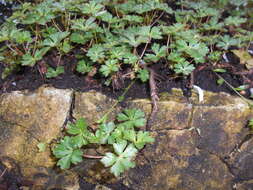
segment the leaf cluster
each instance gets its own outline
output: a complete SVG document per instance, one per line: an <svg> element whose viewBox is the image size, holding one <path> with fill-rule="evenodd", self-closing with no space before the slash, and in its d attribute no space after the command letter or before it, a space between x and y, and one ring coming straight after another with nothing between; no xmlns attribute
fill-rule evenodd
<svg viewBox="0 0 253 190"><path fill-rule="evenodd" d="M103 145L112 145L112 152L106 152L101 161L106 167L110 167L110 172L117 176L118 176L126 170L135 166L135 164L133 160L140 149L141 150L148 143L154 142L154 138L148 132L140 130L140 128L145 126L146 122L145 115L141 110L137 109L127 109L117 115L117 123L113 122L104 123L100 124L98 128L95 131L90 128L89 127L85 119L82 118L73 123L68 124L66 131L68 135L61 139L60 142L53 147L53 153L58 160L57 165L61 167L61 169L68 169L71 164L77 164L83 160L82 156L86 145L95 144L102 146Z"/></svg>
<svg viewBox="0 0 253 190"><path fill-rule="evenodd" d="M218 61L218 55L214 60L213 51L223 54L232 47L246 47L253 38L250 29L253 25L250 21L253 16L249 5L251 0L235 1L219 0L195 1L191 0L173 1L171 6L166 1L140 0L118 1L96 0L86 1L74 0L70 1L64 0L46 0L35 3L24 3L17 7L11 16L0 27L0 41L7 47L0 50L0 55L7 55L2 57L1 61L6 67L6 74L15 69L22 66L34 66L46 56L53 52L57 52L59 57L71 55L77 49L82 48L83 61L77 63L76 70L82 74L87 74L95 67L94 71L111 81L122 70L126 68L131 71L131 78L138 78L145 83L149 79L148 71L140 67L138 63L140 59L153 64L160 62L164 63L178 75L189 75L199 63ZM58 76L54 73L51 77Z"/></svg>
<svg viewBox="0 0 253 190"><path fill-rule="evenodd" d="M64 73L64 67L63 66L59 66L55 69L54 69L51 67L48 68L46 74L46 78L52 78L56 77L61 74Z"/></svg>

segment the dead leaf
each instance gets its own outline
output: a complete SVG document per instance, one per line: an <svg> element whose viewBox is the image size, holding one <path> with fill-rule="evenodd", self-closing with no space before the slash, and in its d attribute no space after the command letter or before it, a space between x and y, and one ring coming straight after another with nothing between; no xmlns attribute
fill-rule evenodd
<svg viewBox="0 0 253 190"><path fill-rule="evenodd" d="M253 57L246 51L242 49L238 50L232 50L232 51L236 56L240 58L240 62L241 64L245 64L246 68L250 70L251 69L253 68Z"/></svg>

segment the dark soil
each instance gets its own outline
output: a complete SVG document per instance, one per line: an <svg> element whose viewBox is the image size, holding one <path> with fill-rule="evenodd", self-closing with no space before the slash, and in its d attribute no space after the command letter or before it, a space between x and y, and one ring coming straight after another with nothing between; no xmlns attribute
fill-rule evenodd
<svg viewBox="0 0 253 190"><path fill-rule="evenodd" d="M76 60L70 57L64 59L60 64L65 66L65 73L53 79L47 79L42 75L40 74L38 66L32 67L24 67L18 72L11 75L4 80L0 79L0 93L9 92L16 90L35 90L43 84L51 85L57 88L66 89L70 88L79 91L87 91L93 89L99 91L112 97L117 98L123 93L125 88L131 83L131 80L124 80L121 86L121 89L117 90L103 85L104 79L99 78L96 74L92 79L75 72L75 64ZM174 87L183 89L185 95L190 95L189 83L191 82L190 77L185 77L175 76L172 71L165 67L163 63L157 63L157 64L150 66L162 79L157 82L159 92L168 92ZM200 65L194 72L194 84L197 85L203 89L215 92L226 92L232 94L236 94L225 84L217 85L218 76L212 71L212 67L209 64ZM6 167L0 161L0 190L18 190L23 186L27 187L32 186L32 182L23 180L22 176L18 170L6 170ZM234 71L241 71L246 70L238 62L225 63L221 62L219 67L225 67L229 72L220 74L228 83L235 87L237 87L245 83L241 75L236 75ZM148 83L143 83L139 81L135 81L134 85L130 89L126 95L126 98L150 98ZM80 190L88 189L94 189L95 185L86 182L80 178ZM120 183L117 184L105 185L113 189L131 190ZM56 67L55 61L53 57L48 56L43 60L52 67ZM4 68L4 66L0 63L0 76ZM253 79L252 73L246 76L252 81Z"/></svg>
<svg viewBox="0 0 253 190"><path fill-rule="evenodd" d="M6 19L7 18L10 16L11 16L13 8L16 6L17 6L18 2L12 1L14 2L9 3L11 2L2 2L0 1L0 24L2 24Z"/></svg>
<svg viewBox="0 0 253 190"><path fill-rule="evenodd" d="M38 70L38 67L24 67L18 72L11 75L4 80L0 79L0 93L26 89L30 90L34 90L45 84L51 85L57 88L64 89L68 89L70 88L79 91L87 91L93 89L116 98L122 94L124 90L131 82L130 80L124 80L123 84L121 85L121 89L117 90L107 86L103 85L105 79L101 79L95 75L92 80L87 77L74 72L73 64L72 65L73 60L65 60L63 64L65 65L65 73L57 77L52 79L48 79L41 75ZM157 64L150 67L159 75L164 78L157 82L159 92L166 92L170 90L175 87L184 89L186 95L190 95L189 90L187 86L189 82L189 78L177 77L173 76L172 72L168 68L164 68L163 64ZM231 94L235 93L225 84L217 85L217 81L218 77L210 68L206 67L206 68L199 70L197 69L194 74L194 84L197 85L203 89L215 92L226 92ZM137 80L127 93L125 97L138 98L149 98L149 88L148 83L143 83ZM236 75L227 73L224 73L220 75L234 87L237 87L243 83L242 78ZM5 67L0 63L0 75Z"/></svg>
<svg viewBox="0 0 253 190"><path fill-rule="evenodd" d="M75 60L72 54L72 58L65 58L60 65L64 65L65 69L65 73L53 79L47 79L39 73L39 66L31 68L32 67L24 67L18 72L13 74L4 80L0 79L0 93L26 89L30 90L34 90L45 84L51 85L57 88L66 89L71 88L78 91L87 91L93 89L101 92L116 98L122 94L124 90L131 82L130 80L125 80L120 86L120 90L113 89L104 85L104 80L95 75L94 80L81 75L75 72ZM165 92L170 91L172 87L182 88L186 96L190 96L189 82L189 78L175 77L168 67L164 67L162 63L158 64L152 66L156 73L162 76L163 80L157 82L158 90L160 92ZM194 84L197 85L203 89L215 92L226 92L232 94L236 94L225 84L221 85L217 85L217 75L208 66L204 66L204 68L194 71ZM137 80L134 85L130 89L126 95L126 97L137 98L149 98L149 90L148 83L145 84ZM12 14L12 9L19 3L15 2L9 3L0 3L0 8L1 12L0 17L0 24L9 16ZM240 76L228 73L222 74L221 75L224 79L234 87L237 87L245 83ZM57 60L55 55L51 55L44 58L44 62L55 69ZM0 62L0 77L3 71L4 67ZM240 67L238 63L235 66L232 60L231 65L234 67ZM246 96L250 95L246 92ZM249 79L253 78L251 75ZM241 71L241 68L237 69Z"/></svg>

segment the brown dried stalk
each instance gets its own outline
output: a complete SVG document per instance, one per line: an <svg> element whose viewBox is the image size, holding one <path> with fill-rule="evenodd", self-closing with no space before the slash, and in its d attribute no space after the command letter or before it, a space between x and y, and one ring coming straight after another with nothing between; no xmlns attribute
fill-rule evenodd
<svg viewBox="0 0 253 190"><path fill-rule="evenodd" d="M152 111L147 124L147 130L150 130L153 120L158 110L157 101L158 103L159 99L157 91L157 87L155 79L155 71L154 73L153 69L150 68L148 69L150 73L149 82L150 90L150 94L152 102Z"/></svg>
<svg viewBox="0 0 253 190"><path fill-rule="evenodd" d="M147 66L148 64L141 60L140 61L141 67L148 70L150 74L149 77L149 81L150 93L152 104L152 110L149 118L147 123L146 130L150 130L153 120L158 110L158 106L157 103L159 100L159 98L157 90L156 78L157 74L155 72L152 68L148 68Z"/></svg>
<svg viewBox="0 0 253 190"><path fill-rule="evenodd" d="M7 170L7 169L6 167L0 176L0 178L2 178Z"/></svg>
<svg viewBox="0 0 253 190"><path fill-rule="evenodd" d="M91 155L83 154L83 157L86 158L96 159L100 159L104 157L103 156L99 156Z"/></svg>

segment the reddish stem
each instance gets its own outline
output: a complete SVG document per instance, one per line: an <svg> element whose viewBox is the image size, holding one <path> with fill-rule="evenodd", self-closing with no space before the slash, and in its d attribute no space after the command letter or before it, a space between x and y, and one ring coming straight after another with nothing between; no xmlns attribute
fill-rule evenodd
<svg viewBox="0 0 253 190"><path fill-rule="evenodd" d="M103 158L103 156L101 156L89 155L83 154L83 157L86 158L99 159Z"/></svg>

